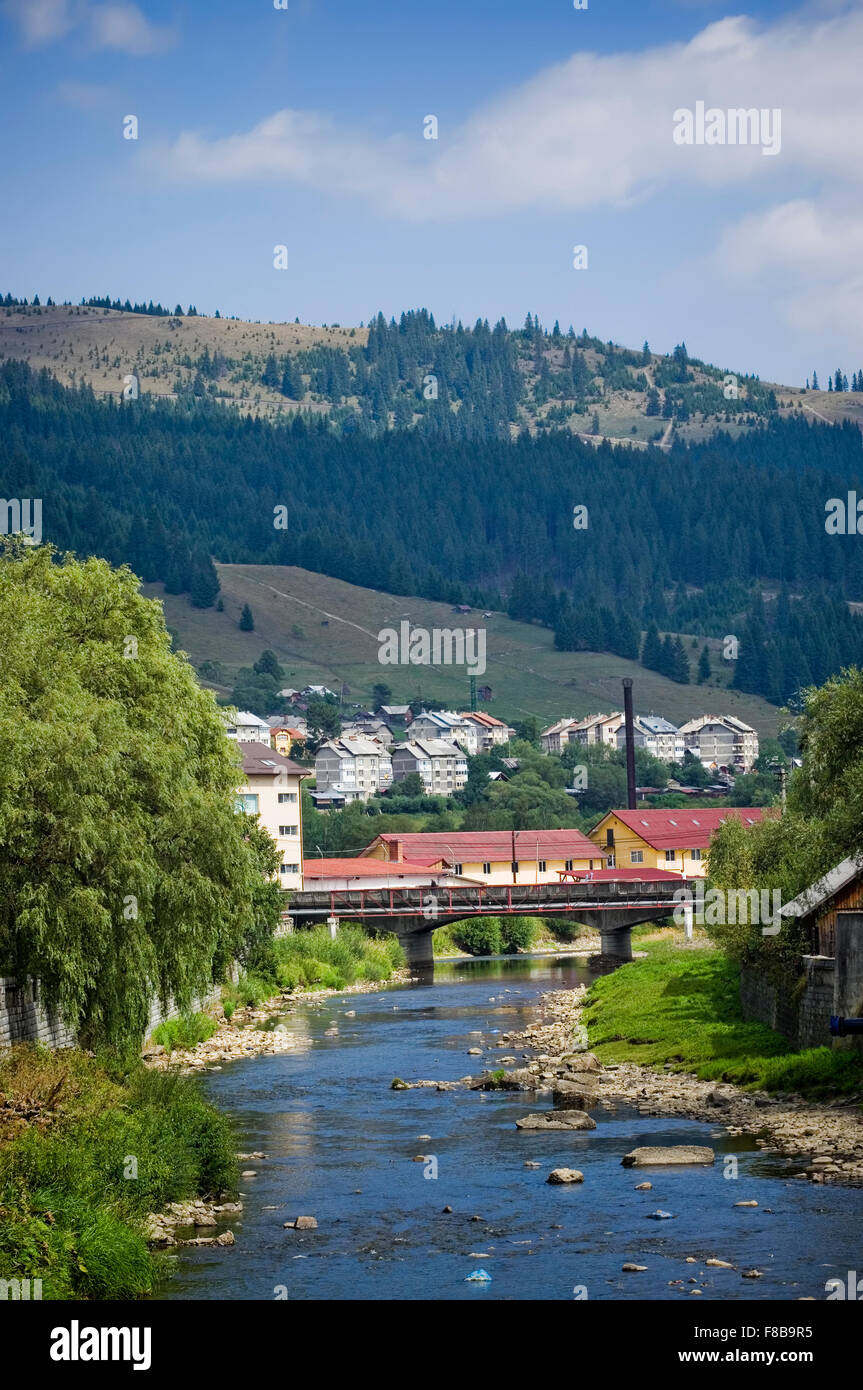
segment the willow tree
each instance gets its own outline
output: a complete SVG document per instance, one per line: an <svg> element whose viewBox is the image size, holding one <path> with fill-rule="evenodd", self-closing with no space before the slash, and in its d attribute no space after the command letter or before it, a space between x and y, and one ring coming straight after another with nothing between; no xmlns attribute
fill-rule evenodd
<svg viewBox="0 0 863 1390"><path fill-rule="evenodd" d="M213 975L275 924L279 890L265 881L275 859L272 844L254 822L235 811L235 793L241 778L237 749L225 736L223 718L210 693L201 689L184 655L173 654L160 603L140 596L134 574L94 558L83 561L10 537L0 548L0 972L40 980L44 1002L60 1011L86 1045L127 1047L143 1037L153 996L185 1007L212 983Z"/></svg>

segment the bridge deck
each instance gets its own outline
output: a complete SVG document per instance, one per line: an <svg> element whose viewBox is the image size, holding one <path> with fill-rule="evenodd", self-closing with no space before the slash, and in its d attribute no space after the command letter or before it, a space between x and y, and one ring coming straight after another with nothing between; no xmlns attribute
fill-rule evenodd
<svg viewBox="0 0 863 1390"><path fill-rule="evenodd" d="M524 885L440 886L433 883L416 887L307 891L291 893L288 911L292 917L319 917L323 914L364 918L410 916L428 916L432 907L436 916L504 915L517 914L543 915L605 910L667 908L670 913L679 901L673 896L679 889L694 885L698 880L680 879L642 882L634 880Z"/></svg>

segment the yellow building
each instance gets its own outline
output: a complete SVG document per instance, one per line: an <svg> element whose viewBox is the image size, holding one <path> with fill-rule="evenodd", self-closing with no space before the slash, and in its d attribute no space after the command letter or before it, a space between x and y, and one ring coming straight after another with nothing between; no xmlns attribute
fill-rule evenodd
<svg viewBox="0 0 863 1390"><path fill-rule="evenodd" d="M606 867L606 855L578 830L547 830L493 831L430 833L388 833L380 835L363 851L361 855L396 863L405 861L427 867L431 873L444 870L482 884L495 885L558 883L563 875L574 871L601 870Z"/></svg>
<svg viewBox="0 0 863 1390"><path fill-rule="evenodd" d="M763 808L720 808L712 807L663 810L618 809L606 813L590 833L592 843L610 856L609 868L626 869L641 867L656 868L679 873L684 877L702 877L706 875L710 839L721 823L729 817L742 819L745 826L762 820Z"/></svg>

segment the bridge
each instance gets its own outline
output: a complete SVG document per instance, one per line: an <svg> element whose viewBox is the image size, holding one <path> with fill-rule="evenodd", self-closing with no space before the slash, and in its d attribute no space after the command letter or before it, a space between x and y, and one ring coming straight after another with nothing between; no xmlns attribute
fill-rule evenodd
<svg viewBox="0 0 863 1390"><path fill-rule="evenodd" d="M311 925L331 917L360 921L373 930L398 936L410 967L425 972L433 970L432 934L437 927L476 916L560 916L595 928L601 938L601 960L611 967L632 959L631 930L634 925L667 917L681 901L673 896L682 888L693 887L697 880L674 876L658 880L616 879L605 876L592 881L589 874L576 882L500 885L438 885L432 880L423 886L307 890L292 893L288 912L301 925Z"/></svg>

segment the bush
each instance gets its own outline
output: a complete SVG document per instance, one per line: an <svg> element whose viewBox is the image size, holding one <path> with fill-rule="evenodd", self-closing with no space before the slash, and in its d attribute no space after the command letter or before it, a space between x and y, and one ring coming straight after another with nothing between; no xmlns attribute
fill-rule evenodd
<svg viewBox="0 0 863 1390"><path fill-rule="evenodd" d="M395 936L369 937L359 925L347 923L342 925L336 937L331 939L327 926L321 925L278 938L274 944L277 962L276 976L282 989L293 989L311 986L340 989L359 980L382 981L390 978L394 970L404 963L404 954Z"/></svg>
<svg viewBox="0 0 863 1390"><path fill-rule="evenodd" d="M451 924L450 929L453 938L460 948L475 955L484 956L501 954L502 945L500 919L493 917L475 917Z"/></svg>
<svg viewBox="0 0 863 1390"><path fill-rule="evenodd" d="M273 982L252 972L244 972L237 983L223 986L223 999L237 1007L258 1007L272 996L275 991Z"/></svg>
<svg viewBox="0 0 863 1390"><path fill-rule="evenodd" d="M200 1013L164 1021L154 1029L151 1036L154 1043L163 1046L169 1054L176 1048L183 1049L190 1049L213 1036L217 1029L217 1023L206 1014Z"/></svg>
<svg viewBox="0 0 863 1390"><path fill-rule="evenodd" d="M538 919L518 916L505 916L499 919L502 951L507 954L529 950L540 930L542 925Z"/></svg>

